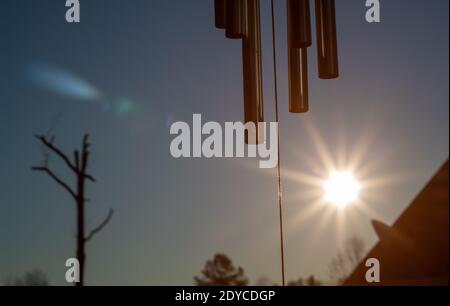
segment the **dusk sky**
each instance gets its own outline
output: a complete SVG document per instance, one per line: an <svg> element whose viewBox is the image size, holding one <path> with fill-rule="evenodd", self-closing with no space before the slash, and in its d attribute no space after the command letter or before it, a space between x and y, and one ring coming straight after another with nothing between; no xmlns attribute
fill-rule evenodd
<svg viewBox="0 0 450 306"><path fill-rule="evenodd" d="M91 134L92 148L91 172L99 182L88 187L87 228L92 228L102 221L110 207L116 211L111 223L89 243L87 248L86 285L191 285L207 260L217 253L225 253L238 265L243 267L252 282L263 276L279 283L280 277L276 170L259 169L257 159L174 159L170 153L170 123L181 120L190 123L194 113L201 113L205 121L243 121L242 57L240 41L225 39L223 32L214 27L213 0L97 0L81 1L81 24L68 24L65 20L65 1L4 0L0 5L0 280L35 269L46 272L52 284L65 285L65 261L75 255L75 205L67 193L43 174L30 171L44 159L41 145L34 137L35 133L56 135L55 143L69 153L80 145L84 133ZM316 44L309 50L310 113L301 115L288 113L287 50L286 45L286 1L277 0L276 4L279 93L281 113L281 152L284 184L287 280L293 280L313 274L326 281L330 260L350 237L360 236L370 248L378 241L370 223L373 218L391 225L449 156L449 0L382 0L381 24L366 23L364 0L336 0L336 9L341 77L337 80L319 80L317 76ZM313 183L327 179L330 168L352 169L363 185L360 202L340 211L319 201L321 190ZM261 0L261 16L264 80L264 108L267 121L275 121L271 40L270 1ZM71 76L77 87L57 83L60 92L48 88L51 78L44 84L35 78L50 72ZM49 165L69 182L75 183L61 162L54 156Z"/></svg>

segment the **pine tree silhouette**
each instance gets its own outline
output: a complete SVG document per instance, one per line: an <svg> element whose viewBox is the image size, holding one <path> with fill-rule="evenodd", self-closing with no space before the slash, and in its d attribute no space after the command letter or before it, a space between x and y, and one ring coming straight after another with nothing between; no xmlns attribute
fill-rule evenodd
<svg viewBox="0 0 450 306"><path fill-rule="evenodd" d="M200 277L194 277L196 285L201 286L247 286L249 282L247 278L244 274L244 271L242 267L235 268L231 260L225 255L223 254L216 254L213 260L208 260L206 263L204 268L201 273L203 275Z"/></svg>

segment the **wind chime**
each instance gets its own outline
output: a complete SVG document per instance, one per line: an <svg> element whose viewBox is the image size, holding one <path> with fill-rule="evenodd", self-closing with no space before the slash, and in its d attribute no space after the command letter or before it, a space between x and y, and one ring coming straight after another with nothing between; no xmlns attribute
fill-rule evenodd
<svg viewBox="0 0 450 306"><path fill-rule="evenodd" d="M244 99L245 122L252 122L256 124L264 121L262 79L261 41L260 18L260 0L215 0L215 24L218 29L225 29L226 37L232 39L242 39ZM308 92L308 60L307 49L312 46L311 24L309 0L287 0L288 48L290 113L304 113L309 111ZM335 7L334 0L315 0L316 14L317 49L319 79L333 79L339 77L339 73L336 30Z"/></svg>
<svg viewBox="0 0 450 306"><path fill-rule="evenodd" d="M260 0L215 0L215 24L217 28L225 30L226 37L232 39L242 39L244 102L245 123L252 122L256 125L256 139L259 140L258 123L264 122L262 76L260 13ZM309 111L308 82L308 48L312 46L310 7L310 0L287 0L288 63L289 69L289 112L294 113L305 113ZM334 79L339 77L338 53L336 28L335 5L334 0L315 0L318 70L319 79ZM281 257L282 275L282 282L285 286L284 255L282 205L281 170L280 151L278 146L279 161L278 166L278 195L280 214ZM276 57L275 25L274 0L271 0L272 16L273 46L276 113L276 119L279 123Z"/></svg>

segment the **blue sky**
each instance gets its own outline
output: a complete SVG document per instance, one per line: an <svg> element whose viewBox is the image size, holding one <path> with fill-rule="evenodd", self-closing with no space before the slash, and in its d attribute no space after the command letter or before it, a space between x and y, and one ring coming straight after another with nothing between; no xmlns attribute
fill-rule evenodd
<svg viewBox="0 0 450 306"><path fill-rule="evenodd" d="M193 113L201 113L205 119L221 122L243 120L241 46L239 42L225 39L222 32L214 28L213 1L139 0L128 2L113 0L81 1L81 24L66 24L64 1L7 0L0 3L0 263L0 278L38 268L48 274L52 284L64 284L65 260L75 254L75 208L70 198L47 178L29 169L42 160L42 149L33 136L51 130L60 146L68 152L80 144L83 133L90 132L93 146L92 169L99 182L89 187L88 226L95 226L112 206L116 212L113 221L87 248L87 284L187 285L198 274L206 260L218 252L224 252L245 269L252 281L261 276L279 280L279 254L275 171L258 169L257 160L191 159L177 160L170 157L169 146L172 139L167 123L176 120L191 121ZM317 80L315 45L309 51L311 112L306 115L288 114L285 1L276 1L281 115L281 146L285 179L285 198L287 279L314 274L326 279L328 263L343 241L357 234L370 246L377 241L369 223L373 217L390 224L396 219L425 183L449 156L448 0L400 0L382 1L382 23L366 24L364 0L336 1L341 78L333 81ZM314 192L305 177L323 178L326 155L337 168L345 168L360 156L356 174L371 182L371 189L363 194L366 210L349 209L344 223L336 214L314 206ZM101 93L101 98L93 100L53 93L29 81L30 66L54 67L73 75L83 84L89 84ZM266 121L274 120L271 50L270 1L261 0L265 107ZM70 181L70 174L53 158L52 168Z"/></svg>

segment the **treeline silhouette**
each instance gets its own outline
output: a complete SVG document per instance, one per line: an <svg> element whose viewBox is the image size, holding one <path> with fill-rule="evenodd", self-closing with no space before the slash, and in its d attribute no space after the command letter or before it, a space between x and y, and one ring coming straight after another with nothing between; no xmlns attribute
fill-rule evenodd
<svg viewBox="0 0 450 306"><path fill-rule="evenodd" d="M245 275L245 271L241 266L236 267L228 256L224 254L216 254L213 259L208 260L205 264L199 276L194 276L194 284L198 286L246 286L250 285L249 278ZM329 273L330 279L327 284L341 285L359 263L364 257L366 250L364 241L357 237L353 237L346 242L344 248L338 251L329 265ZM318 279L315 275L311 275L305 278L301 277L295 280L292 280L287 283L288 286L323 286L325 282ZM256 281L254 285L259 286L277 286L280 285L265 277L261 277Z"/></svg>
<svg viewBox="0 0 450 306"><path fill-rule="evenodd" d="M4 282L0 282L0 285L7 286L23 286L34 287L49 286L50 284L48 278L42 271L38 270L32 270L34 271L27 272L23 275L19 277L8 277Z"/></svg>
<svg viewBox="0 0 450 306"><path fill-rule="evenodd" d="M194 277L194 283L198 286L248 286L250 283L248 278L245 274L243 267L235 267L230 258L224 254L216 254L213 259L207 261L202 271L200 276ZM321 286L322 282L318 281L313 275L305 279L300 278L294 281L289 282L287 286ZM276 286L278 285L265 278L261 278L254 284L258 286Z"/></svg>

